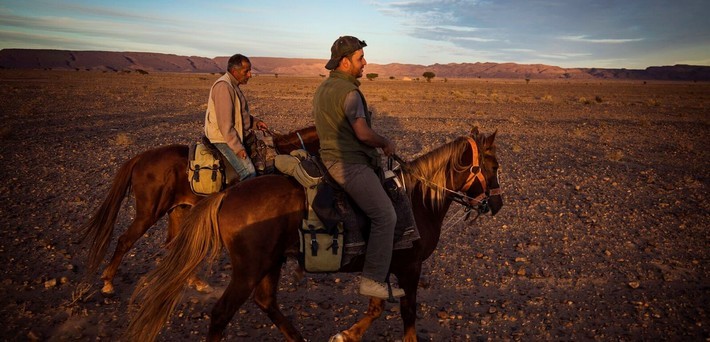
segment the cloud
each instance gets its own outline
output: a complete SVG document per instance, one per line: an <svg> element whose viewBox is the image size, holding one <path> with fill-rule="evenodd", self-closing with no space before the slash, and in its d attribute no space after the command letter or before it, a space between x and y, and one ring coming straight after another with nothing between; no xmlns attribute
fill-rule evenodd
<svg viewBox="0 0 710 342"><path fill-rule="evenodd" d="M535 55L538 57L549 59L562 60L575 59L581 57L591 56L591 54L589 53L568 53L550 54L540 53Z"/></svg>
<svg viewBox="0 0 710 342"><path fill-rule="evenodd" d="M476 37L452 37L451 40L454 41L468 41L484 43L487 42L493 42L497 41L496 39L492 39Z"/></svg>
<svg viewBox="0 0 710 342"><path fill-rule="evenodd" d="M588 36L580 35L578 36L562 36L558 38L561 40L586 43L603 44L622 44L634 42L639 42L644 40L644 38L619 39L593 39L586 37Z"/></svg>
<svg viewBox="0 0 710 342"><path fill-rule="evenodd" d="M498 58L515 61L535 60L544 63L563 63L576 66L585 64L595 66L616 62L624 63L629 67L648 65L652 55L671 55L662 51L669 49L692 52L693 56L686 54L686 60L701 61L707 60L708 52L698 52L693 46L708 46L710 23L701 14L710 9L707 0L680 0L671 7L661 0L631 0L623 2L591 2L580 0L533 0L529 1L499 0L492 1L464 0L417 0L419 1L377 2L377 9L383 14L397 20L404 31L413 38L437 42L449 42L460 49L459 53L446 55L447 49L430 53L445 58L475 54L483 48L492 54L496 53ZM580 52L580 47L585 47L585 51Z"/></svg>

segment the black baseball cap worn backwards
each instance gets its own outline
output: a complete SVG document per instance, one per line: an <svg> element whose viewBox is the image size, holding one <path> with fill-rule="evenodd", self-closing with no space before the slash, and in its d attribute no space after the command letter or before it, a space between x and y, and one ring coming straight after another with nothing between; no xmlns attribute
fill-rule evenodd
<svg viewBox="0 0 710 342"><path fill-rule="evenodd" d="M341 59L346 56L354 52L367 46L366 42L355 37L351 36L341 36L334 42L331 48L331 58L324 67L329 70L334 70L338 66Z"/></svg>

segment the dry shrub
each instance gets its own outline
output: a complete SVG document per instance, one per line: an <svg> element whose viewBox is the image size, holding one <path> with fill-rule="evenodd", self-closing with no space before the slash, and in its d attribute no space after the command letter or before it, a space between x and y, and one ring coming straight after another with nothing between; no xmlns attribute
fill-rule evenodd
<svg viewBox="0 0 710 342"><path fill-rule="evenodd" d="M462 92L457 90L454 90L450 92L455 98L463 98L465 97L463 93Z"/></svg>
<svg viewBox="0 0 710 342"><path fill-rule="evenodd" d="M547 94L543 95L540 99L544 101L552 101L553 98L552 97L550 94Z"/></svg>
<svg viewBox="0 0 710 342"><path fill-rule="evenodd" d="M610 161L618 162L619 161L624 157L624 155L623 151L619 150L615 150L608 153L606 157Z"/></svg>
<svg viewBox="0 0 710 342"><path fill-rule="evenodd" d="M575 127L572 132L572 135L575 137L580 138L584 136L585 136L586 133L584 129L580 127Z"/></svg>
<svg viewBox="0 0 710 342"><path fill-rule="evenodd" d="M585 97L581 97L578 99L578 103L579 102L585 105L590 105L592 102L588 99Z"/></svg>
<svg viewBox="0 0 710 342"><path fill-rule="evenodd" d="M656 107L660 106L660 101L657 99L654 98L647 100L647 102L646 102L649 106L653 106Z"/></svg>
<svg viewBox="0 0 710 342"><path fill-rule="evenodd" d="M133 144L134 142L133 138L128 134L126 133L119 133L114 139L114 144L118 146L129 146Z"/></svg>
<svg viewBox="0 0 710 342"><path fill-rule="evenodd" d="M500 95L496 92L492 92L489 96L491 99L493 101L497 103L501 101L501 99Z"/></svg>

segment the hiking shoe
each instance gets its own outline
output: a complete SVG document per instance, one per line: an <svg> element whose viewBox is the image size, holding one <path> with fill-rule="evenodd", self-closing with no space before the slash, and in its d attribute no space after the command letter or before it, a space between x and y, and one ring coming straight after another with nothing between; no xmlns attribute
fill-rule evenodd
<svg viewBox="0 0 710 342"><path fill-rule="evenodd" d="M379 282L365 277L361 277L361 281L359 289L359 293L366 296L374 297L382 299L388 299L389 297L388 285L384 282ZM404 296L405 294L404 290L398 288L392 287L392 296L396 298Z"/></svg>

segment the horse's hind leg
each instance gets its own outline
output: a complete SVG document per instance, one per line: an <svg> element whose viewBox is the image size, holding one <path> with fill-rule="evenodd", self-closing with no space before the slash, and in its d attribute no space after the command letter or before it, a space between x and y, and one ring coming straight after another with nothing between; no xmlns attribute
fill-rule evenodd
<svg viewBox="0 0 710 342"><path fill-rule="evenodd" d="M281 267L274 267L273 271L263 278L256 288L254 294L254 300L259 307L263 310L277 327L287 341L304 341L303 337L278 308L277 299L278 282L280 277Z"/></svg>
<svg viewBox="0 0 710 342"><path fill-rule="evenodd" d="M101 277L104 283L101 293L106 296L110 296L114 294L113 280L117 272L119 266L125 254L131 249L134 244L151 226L157 222L158 218L151 214L141 213L137 212L136 217L126 231L119 238L113 255L108 265L104 270Z"/></svg>
<svg viewBox="0 0 710 342"><path fill-rule="evenodd" d="M367 311L362 319L348 329L339 333L331 338L330 341L334 341L338 342L343 341L361 341L363 336L372 323L381 316L384 308L384 300L379 298L371 297Z"/></svg>

